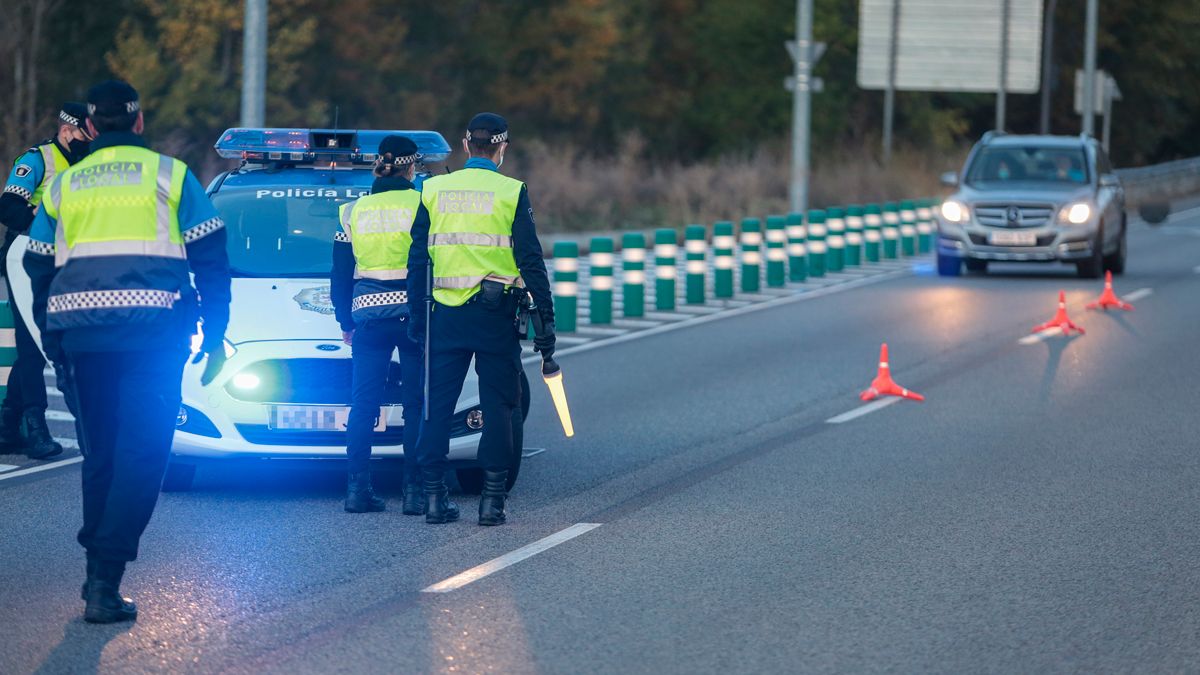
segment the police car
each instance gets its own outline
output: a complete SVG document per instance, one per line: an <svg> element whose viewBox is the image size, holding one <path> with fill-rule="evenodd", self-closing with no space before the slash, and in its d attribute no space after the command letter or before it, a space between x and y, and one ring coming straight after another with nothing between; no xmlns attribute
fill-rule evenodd
<svg viewBox="0 0 1200 675"><path fill-rule="evenodd" d="M433 131L364 131L233 128L222 134L215 147L221 158L240 160L240 167L215 177L207 192L225 221L233 279L230 323L226 335L227 364L217 380L206 388L199 385L201 365L188 365L184 375L181 406L164 490L188 490L198 465L206 460L238 458L345 458L345 429L351 398L351 349L342 342L340 328L333 315L329 281L339 205L369 193L376 147L389 134L403 134L416 142L423 157L416 184L428 176L429 165L447 160L451 150L443 136ZM476 461L479 438L484 423L473 373L459 398L453 423L449 457L465 492L479 492L483 474ZM373 457L403 457L399 363L393 361L375 432ZM25 317L32 316L29 280L14 273L14 293ZM9 270L22 270L25 237L10 252ZM518 441L509 481L514 482L522 458ZM528 386L525 382L524 413L529 409ZM199 350L201 336L195 336L192 351Z"/></svg>

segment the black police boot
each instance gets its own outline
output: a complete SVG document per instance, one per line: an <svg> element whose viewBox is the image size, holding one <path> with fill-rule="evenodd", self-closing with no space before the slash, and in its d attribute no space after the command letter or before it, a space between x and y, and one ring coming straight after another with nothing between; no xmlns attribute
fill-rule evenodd
<svg viewBox="0 0 1200 675"><path fill-rule="evenodd" d="M479 525L486 526L502 525L506 522L505 503L507 495L506 486L508 471L485 471L483 487L479 507Z"/></svg>
<svg viewBox="0 0 1200 675"><path fill-rule="evenodd" d="M20 409L6 403L0 409L0 449L14 453L24 452L25 442L21 434L22 413Z"/></svg>
<svg viewBox="0 0 1200 675"><path fill-rule="evenodd" d="M426 523L431 524L439 524L457 521L460 515L458 506L449 499L449 494L443 478L439 476L436 480L424 479L424 493L426 513Z"/></svg>
<svg viewBox="0 0 1200 675"><path fill-rule="evenodd" d="M83 598L86 603L84 618L86 622L103 624L137 620L137 607L130 599L120 596L119 589L125 566L125 562L115 561L89 560L89 574L83 590Z"/></svg>
<svg viewBox="0 0 1200 675"><path fill-rule="evenodd" d="M348 483L347 494L344 505L344 511L352 513L380 512L385 510L386 506L385 500L375 495L372 485L369 471L361 471L348 474Z"/></svg>
<svg viewBox="0 0 1200 675"><path fill-rule="evenodd" d="M24 412L23 421L24 432L27 445L26 454L33 459L44 459L58 455L63 452L63 448L50 434L45 416L45 411L38 409L29 409Z"/></svg>
<svg viewBox="0 0 1200 675"><path fill-rule="evenodd" d="M403 495L403 505L402 512L406 515L422 515L426 513L426 505L424 497L424 489L419 474L411 478L406 474Z"/></svg>

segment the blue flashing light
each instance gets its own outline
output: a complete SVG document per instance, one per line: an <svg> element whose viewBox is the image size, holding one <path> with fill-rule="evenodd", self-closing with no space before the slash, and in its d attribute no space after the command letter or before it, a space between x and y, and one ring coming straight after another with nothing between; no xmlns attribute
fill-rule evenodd
<svg viewBox="0 0 1200 675"><path fill-rule="evenodd" d="M227 159L239 159L254 163L281 163L308 164L320 162L346 162L354 164L371 164L375 161L380 143L389 135L403 135L415 141L425 162L441 162L449 157L451 149L444 137L436 131L410 130L344 130L277 128L231 128L222 133L214 147L218 155Z"/></svg>

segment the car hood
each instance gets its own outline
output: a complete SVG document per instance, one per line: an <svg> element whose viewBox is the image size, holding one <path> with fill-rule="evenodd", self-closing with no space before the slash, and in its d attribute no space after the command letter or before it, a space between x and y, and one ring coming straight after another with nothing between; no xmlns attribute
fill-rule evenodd
<svg viewBox="0 0 1200 675"><path fill-rule="evenodd" d="M341 340L341 330L333 315L329 279L280 279L234 278L232 282L232 300L230 308L230 323L225 337L235 344L253 341L290 339Z"/></svg>
<svg viewBox="0 0 1200 675"><path fill-rule="evenodd" d="M993 187L989 186L981 187L963 186L958 192L955 198L968 203L1009 202L1026 202L1063 204L1076 201L1094 199L1094 193L1091 186L1065 186L1028 183L1014 183L1016 184Z"/></svg>

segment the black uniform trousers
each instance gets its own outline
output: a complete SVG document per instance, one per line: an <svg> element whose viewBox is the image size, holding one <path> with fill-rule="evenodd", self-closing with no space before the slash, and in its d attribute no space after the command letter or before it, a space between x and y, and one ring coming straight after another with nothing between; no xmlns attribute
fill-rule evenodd
<svg viewBox="0 0 1200 675"><path fill-rule="evenodd" d="M367 471L372 449L372 437L386 390L392 354L398 350L401 376L400 389L400 402L402 406L404 458L406 477L412 482L418 481L419 466L417 446L421 426L423 389L422 381L423 367L421 347L408 338L408 321L406 316L365 321L355 329L352 347L353 381L351 410L347 424L347 451L349 472Z"/></svg>
<svg viewBox="0 0 1200 675"><path fill-rule="evenodd" d="M8 380L4 406L22 411L32 409L44 412L48 405L44 372L47 362L18 311L9 277L5 268L5 284L14 321L17 357L12 367ZM4 252L5 257L8 250L6 246Z"/></svg>
<svg viewBox="0 0 1200 675"><path fill-rule="evenodd" d="M435 304L430 327L430 419L424 423L419 444L423 474L430 479L440 478L449 468L448 459L450 430L455 409L472 357L475 361L483 423L478 455L483 470L508 470L513 462L514 452L520 452L521 398L521 350L514 322L516 306L512 296L506 293L497 306L488 306L479 294L460 307Z"/></svg>
<svg viewBox="0 0 1200 675"><path fill-rule="evenodd" d="M83 524L77 539L90 555L103 560L131 561L137 558L138 543L156 505L168 460L181 402L181 379L187 351L178 347L137 351L70 352L67 357L75 378L85 450L82 466Z"/></svg>

